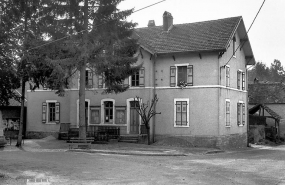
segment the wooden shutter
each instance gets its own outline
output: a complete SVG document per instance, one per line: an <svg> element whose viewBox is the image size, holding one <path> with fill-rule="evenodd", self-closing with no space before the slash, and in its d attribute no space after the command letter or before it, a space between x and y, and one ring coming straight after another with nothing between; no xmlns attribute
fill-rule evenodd
<svg viewBox="0 0 285 185"><path fill-rule="evenodd" d="M90 70L88 70L88 88L93 88L93 72Z"/></svg>
<svg viewBox="0 0 285 185"><path fill-rule="evenodd" d="M237 71L237 89L240 89L240 79L241 75L240 77L241 72L239 71Z"/></svg>
<svg viewBox="0 0 285 185"><path fill-rule="evenodd" d="M240 112L241 108L240 105L242 104L238 103L237 104L237 125L239 126L241 123L241 110Z"/></svg>
<svg viewBox="0 0 285 185"><path fill-rule="evenodd" d="M245 125L245 103L243 103L242 106L242 124Z"/></svg>
<svg viewBox="0 0 285 185"><path fill-rule="evenodd" d="M175 87L176 85L176 67L174 66L170 66L170 87Z"/></svg>
<svg viewBox="0 0 285 185"><path fill-rule="evenodd" d="M139 86L141 87L145 86L145 71L144 67L141 67L139 73Z"/></svg>
<svg viewBox="0 0 285 185"><path fill-rule="evenodd" d="M226 66L226 87L230 87L230 67L228 66Z"/></svg>
<svg viewBox="0 0 285 185"><path fill-rule="evenodd" d="M124 86L129 86L129 77L125 78L124 82Z"/></svg>
<svg viewBox="0 0 285 185"><path fill-rule="evenodd" d="M55 104L55 122L58 123L60 122L60 104L61 103L57 102Z"/></svg>
<svg viewBox="0 0 285 185"><path fill-rule="evenodd" d="M242 90L245 90L245 72L242 72Z"/></svg>
<svg viewBox="0 0 285 185"><path fill-rule="evenodd" d="M42 123L46 123L46 117L47 115L46 116L47 110L46 111L47 108L47 104L48 103L44 102L42 104Z"/></svg>
<svg viewBox="0 0 285 185"><path fill-rule="evenodd" d="M189 86L193 86L193 65L188 65L187 68L187 85Z"/></svg>
<svg viewBox="0 0 285 185"><path fill-rule="evenodd" d="M103 75L99 75L98 78L98 88L103 88Z"/></svg>

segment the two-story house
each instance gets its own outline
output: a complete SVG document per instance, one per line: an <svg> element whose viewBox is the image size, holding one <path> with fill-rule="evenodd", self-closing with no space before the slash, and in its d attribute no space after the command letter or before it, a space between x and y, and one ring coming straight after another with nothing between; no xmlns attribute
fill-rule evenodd
<svg viewBox="0 0 285 185"><path fill-rule="evenodd" d="M242 17L234 17L216 20L184 24L173 24L173 16L168 12L163 12L163 26L156 26L153 20L149 21L148 27L136 29L134 35L139 41L141 47L138 51L138 59L137 64L143 64L139 72L124 81L131 87L125 92L118 94L100 94L104 88L102 77L93 75L91 71L86 70L87 78L89 88L86 91L86 103L87 121L89 126L113 126L120 127L121 135L140 135L142 131L141 119L135 110L137 105L133 99L137 96L144 102L151 100L156 93L159 99L156 109L162 115L157 115L151 119L151 134L157 141L170 137L176 137L184 140L196 146L221 147L233 147L246 146L247 142L247 73L246 69L247 65L254 65L255 61L246 31ZM59 97L53 92L49 90L39 90L27 93L28 100L27 117L27 136L38 135L44 136L59 132L59 122L67 122L74 126L78 125L78 79L74 79L74 87L66 91L65 97Z"/></svg>

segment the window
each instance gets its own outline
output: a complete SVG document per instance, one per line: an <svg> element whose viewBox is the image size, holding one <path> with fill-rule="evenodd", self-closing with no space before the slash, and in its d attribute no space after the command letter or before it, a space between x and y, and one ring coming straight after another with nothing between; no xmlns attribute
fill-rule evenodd
<svg viewBox="0 0 285 185"><path fill-rule="evenodd" d="M85 71L86 75L85 77L86 79L85 84L86 82L86 88L93 88L93 74L91 70L87 70Z"/></svg>
<svg viewBox="0 0 285 185"><path fill-rule="evenodd" d="M131 76L131 86L134 87L141 87L145 86L145 71L144 67L141 67L140 70Z"/></svg>
<svg viewBox="0 0 285 185"><path fill-rule="evenodd" d="M48 122L55 122L55 103L53 102L49 103L48 104L48 111L49 113L48 118Z"/></svg>
<svg viewBox="0 0 285 185"><path fill-rule="evenodd" d="M226 99L226 104L225 109L226 111L225 110L226 118L226 127L230 127L230 100Z"/></svg>
<svg viewBox="0 0 285 185"><path fill-rule="evenodd" d="M100 124L100 107L95 107L97 108L92 107L91 110L91 119L90 124Z"/></svg>
<svg viewBox="0 0 285 185"><path fill-rule="evenodd" d="M241 87L241 72L239 69L237 72L237 89L240 89Z"/></svg>
<svg viewBox="0 0 285 185"><path fill-rule="evenodd" d="M177 84L178 84L183 81L183 82L187 82L187 66L178 66L177 69L177 77L178 81L177 79Z"/></svg>
<svg viewBox="0 0 285 185"><path fill-rule="evenodd" d="M113 102L111 101L105 101L104 104L104 108L105 112L104 117L104 122L107 123L113 123Z"/></svg>
<svg viewBox="0 0 285 185"><path fill-rule="evenodd" d="M226 74L226 87L230 87L230 66L225 66Z"/></svg>
<svg viewBox="0 0 285 185"><path fill-rule="evenodd" d="M47 100L47 101L42 103L42 122L45 123L59 123L60 119L60 103L55 100Z"/></svg>
<svg viewBox="0 0 285 185"><path fill-rule="evenodd" d="M189 99L174 99L174 127L189 127Z"/></svg>
<svg viewBox="0 0 285 185"><path fill-rule="evenodd" d="M181 83L186 84L188 85L186 86L193 86L193 65L184 64L180 64L176 66L170 66L170 86L172 87L179 86Z"/></svg>
<svg viewBox="0 0 285 185"><path fill-rule="evenodd" d="M115 123L118 124L126 124L125 119L125 112L126 108L124 107L116 107L116 119Z"/></svg>
<svg viewBox="0 0 285 185"><path fill-rule="evenodd" d="M237 124L238 126L242 126L245 125L245 103L241 102L237 103Z"/></svg>
<svg viewBox="0 0 285 185"><path fill-rule="evenodd" d="M245 72L242 72L242 90L245 90Z"/></svg>
<svg viewBox="0 0 285 185"><path fill-rule="evenodd" d="M139 71L137 72L131 76L131 86L135 87L139 86Z"/></svg>

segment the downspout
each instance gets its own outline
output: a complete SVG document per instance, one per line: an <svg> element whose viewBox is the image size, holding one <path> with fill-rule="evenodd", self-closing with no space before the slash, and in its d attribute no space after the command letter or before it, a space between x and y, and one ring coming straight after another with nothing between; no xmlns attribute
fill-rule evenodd
<svg viewBox="0 0 285 185"><path fill-rule="evenodd" d="M250 147L249 140L249 109L248 104L249 106L248 95L248 81L249 80L245 80L246 92L247 90L246 95L246 102L247 110L246 108L247 114L247 139L246 137L247 141L247 147ZM246 71L246 75L245 73L247 79L248 79L248 70L246 65L245 67Z"/></svg>
<svg viewBox="0 0 285 185"><path fill-rule="evenodd" d="M155 97L156 91L156 74L155 76L156 72L156 61L157 55L158 54L154 53L153 64L153 98ZM156 142L155 141L155 129L156 115L154 115L153 118L153 128L152 143ZM154 105L153 110L154 108L154 112L156 112L156 105Z"/></svg>

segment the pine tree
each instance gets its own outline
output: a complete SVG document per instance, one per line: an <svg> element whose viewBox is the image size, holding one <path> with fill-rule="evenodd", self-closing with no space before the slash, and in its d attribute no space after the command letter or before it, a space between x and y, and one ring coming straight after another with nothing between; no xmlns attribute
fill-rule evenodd
<svg viewBox="0 0 285 185"><path fill-rule="evenodd" d="M44 19L49 20L51 25L55 25L57 27L49 26L46 34L50 36L50 40L55 40L61 38L69 38L62 40L57 44L64 48L60 54L62 57L56 59L48 58L47 61L59 67L64 74L68 71L73 72L77 70L80 74L79 101L79 137L83 139L86 138L85 107L85 90L86 86L85 77L85 71L87 66L94 74L103 76L106 88L104 93L121 93L129 88L123 85L123 80L134 73L139 70L140 66L134 67L130 67L138 60L134 56L138 46L136 40L131 38L132 32L136 24L126 21L127 16L131 14L133 10L119 11L117 7L121 0L71 0L68 1L62 0L56 1L46 1L45 8L45 12L52 10L51 18L45 17ZM59 83L60 78L51 80L47 87L51 89L56 89L60 94L64 95L64 89L69 86L69 82L68 78L72 78L72 76L65 75L65 83Z"/></svg>

